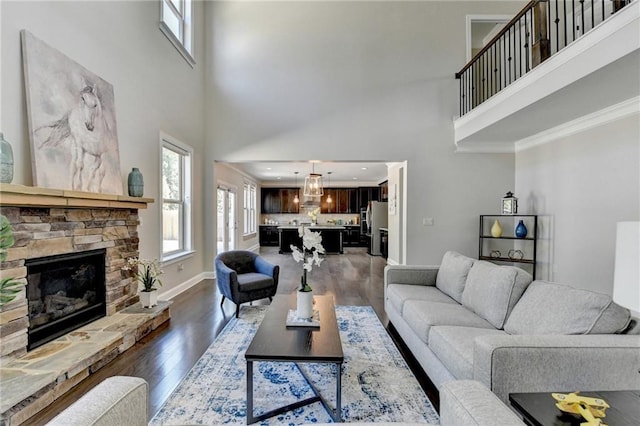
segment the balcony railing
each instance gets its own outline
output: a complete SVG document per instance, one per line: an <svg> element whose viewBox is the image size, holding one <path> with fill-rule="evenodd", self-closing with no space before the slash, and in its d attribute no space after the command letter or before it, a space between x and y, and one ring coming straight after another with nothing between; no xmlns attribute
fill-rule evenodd
<svg viewBox="0 0 640 426"><path fill-rule="evenodd" d="M562 49L624 7L636 0L532 0L512 20L455 75L460 82L460 116L464 115L530 71L539 64Z"/></svg>

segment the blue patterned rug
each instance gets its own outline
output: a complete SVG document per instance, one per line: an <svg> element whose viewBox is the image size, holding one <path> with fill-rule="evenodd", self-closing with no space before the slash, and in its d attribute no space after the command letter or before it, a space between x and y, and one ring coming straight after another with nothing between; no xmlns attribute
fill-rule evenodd
<svg viewBox="0 0 640 426"><path fill-rule="evenodd" d="M342 375L342 417L344 422L390 422L439 423L438 415L382 325L371 307L335 306L345 359ZM246 424L246 367L244 353L264 316L267 306L243 306L239 319L232 319L153 418L150 425L210 424L229 423ZM254 414L259 414L313 395L311 388L293 363L255 362L254 367ZM318 402L266 420L261 425L287 425L333 422L322 405ZM331 404L335 404L335 379L332 364L300 364Z"/></svg>

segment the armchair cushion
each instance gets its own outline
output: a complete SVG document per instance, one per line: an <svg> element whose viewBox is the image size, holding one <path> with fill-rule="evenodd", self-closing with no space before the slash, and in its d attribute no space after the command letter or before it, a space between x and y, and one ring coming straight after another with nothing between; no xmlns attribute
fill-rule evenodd
<svg viewBox="0 0 640 426"><path fill-rule="evenodd" d="M250 292L263 289L268 288L274 285L272 276L260 273L252 272L238 275L237 278L239 290L242 292Z"/></svg>

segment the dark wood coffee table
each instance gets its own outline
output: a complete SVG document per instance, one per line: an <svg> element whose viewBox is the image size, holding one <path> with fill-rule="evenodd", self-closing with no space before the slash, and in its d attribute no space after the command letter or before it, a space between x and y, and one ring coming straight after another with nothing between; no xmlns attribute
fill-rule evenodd
<svg viewBox="0 0 640 426"><path fill-rule="evenodd" d="M509 400L512 406L524 416L525 423L537 426L570 426L579 425L585 421L582 417L561 411L555 405L556 401L549 392L544 393L515 393L509 395ZM610 406L606 411L606 417L603 418L603 422L611 426L635 426L640 424L640 391L585 391L580 394L584 396L604 399Z"/></svg>
<svg viewBox="0 0 640 426"><path fill-rule="evenodd" d="M286 319L289 309L295 309L296 301L295 294L287 296L283 295L275 296L245 355L247 366L247 425L320 401L336 423L341 421L341 368L344 358L335 313L335 308L332 296L314 296L314 308L320 311L320 328L298 327L286 327ZM253 411L253 363L257 361L284 362L294 362L312 389L315 396L254 416ZM336 405L333 409L329 403L320 393L310 379L298 365L298 363L335 363L336 385Z"/></svg>

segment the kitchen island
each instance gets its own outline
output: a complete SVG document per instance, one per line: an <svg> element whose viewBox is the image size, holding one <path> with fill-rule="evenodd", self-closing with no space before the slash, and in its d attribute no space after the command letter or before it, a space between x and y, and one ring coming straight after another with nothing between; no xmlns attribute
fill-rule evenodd
<svg viewBox="0 0 640 426"><path fill-rule="evenodd" d="M304 225L312 231L320 232L322 239L322 244L327 254L343 254L343 235L346 229L344 226L336 225ZM278 227L279 237L279 253L289 253L292 251L290 247L292 244L298 248L302 248L302 240L298 233L299 225L282 225Z"/></svg>

